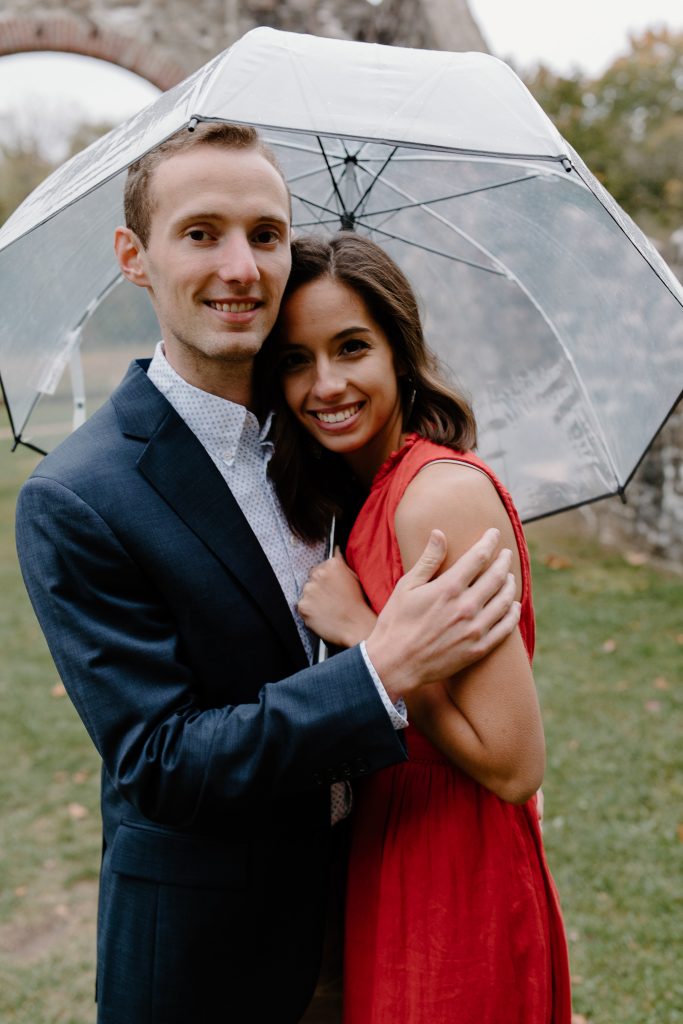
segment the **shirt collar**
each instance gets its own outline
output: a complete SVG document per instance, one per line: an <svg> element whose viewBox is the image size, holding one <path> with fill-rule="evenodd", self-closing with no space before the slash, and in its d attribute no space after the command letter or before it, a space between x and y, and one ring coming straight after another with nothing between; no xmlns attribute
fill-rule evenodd
<svg viewBox="0 0 683 1024"><path fill-rule="evenodd" d="M186 381L178 374L166 359L162 340L157 345L148 370L148 377L168 401L207 450L216 452L232 463L240 443L261 444L272 450L272 443L268 437L273 414L269 414L262 427L254 414L244 406L197 388Z"/></svg>

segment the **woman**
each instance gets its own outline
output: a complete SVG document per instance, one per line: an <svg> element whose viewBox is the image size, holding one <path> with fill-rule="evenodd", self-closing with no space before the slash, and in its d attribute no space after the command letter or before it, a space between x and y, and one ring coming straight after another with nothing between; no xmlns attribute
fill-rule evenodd
<svg viewBox="0 0 683 1024"><path fill-rule="evenodd" d="M471 408L438 377L433 356L426 350L414 295L402 272L377 245L353 233L329 239L302 238L293 245L293 266L276 334L264 358L276 367L281 394L271 396L278 410L276 446L270 469L293 528L308 540L324 536L331 514L344 517L364 499L345 548L348 567L338 555L314 571L300 607L309 625L329 642L348 645L363 639L400 576L415 562L434 526L446 533L449 565L489 526L499 527L503 543L510 548L522 612L519 630L478 664L414 697L408 708L408 761L378 773L356 789L346 913L345 1024L566 1024L571 1015L566 945L555 888L545 861L534 794L541 782L544 760L543 732L530 663L534 639L528 556L519 519L507 492L473 451L475 428ZM370 604L363 603L356 575Z"/></svg>

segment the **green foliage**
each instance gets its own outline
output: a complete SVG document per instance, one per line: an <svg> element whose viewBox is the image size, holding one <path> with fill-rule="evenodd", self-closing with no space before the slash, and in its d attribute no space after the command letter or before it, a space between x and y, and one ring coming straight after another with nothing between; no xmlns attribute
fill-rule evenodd
<svg viewBox="0 0 683 1024"><path fill-rule="evenodd" d="M85 122L74 126L66 136L63 159L57 159L48 155L42 136L40 123L36 122L30 132L16 125L10 132L5 125L4 136L6 141L0 141L0 225L4 222L29 193L35 188L63 161L81 150L110 129L111 125L101 122Z"/></svg>
<svg viewBox="0 0 683 1024"><path fill-rule="evenodd" d="M596 80L577 73L571 76L559 76L541 66L527 81L527 85L561 132L624 209L648 231L657 234L668 233L683 222L683 34L661 30L632 37L629 51L617 60Z"/></svg>
<svg viewBox="0 0 683 1024"><path fill-rule="evenodd" d="M36 139L23 138L11 143L0 144L0 223L4 222L10 214L20 203L53 169L52 163L44 156Z"/></svg>

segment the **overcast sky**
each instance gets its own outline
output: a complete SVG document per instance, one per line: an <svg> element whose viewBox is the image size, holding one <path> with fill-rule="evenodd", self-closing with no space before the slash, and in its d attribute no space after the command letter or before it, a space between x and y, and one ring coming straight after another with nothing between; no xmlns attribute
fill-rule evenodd
<svg viewBox="0 0 683 1024"><path fill-rule="evenodd" d="M523 69L541 62L563 73L579 67L591 74L599 74L620 54L626 50L629 33L637 33L647 28L666 26L676 31L683 31L683 0L573 0L561 3L556 0L469 0L469 5L492 51L501 58L511 57L517 66Z"/></svg>
<svg viewBox="0 0 683 1024"><path fill-rule="evenodd" d="M628 33L664 25L683 32L683 0L573 0L569 3L559 3L552 0L470 0L470 6L493 52L504 59L510 57L521 70L542 61L560 72L578 67L597 75L620 53L626 49ZM77 123L85 117L119 123L158 95L158 90L136 76L101 61L71 55L35 53L0 57L0 133L19 118L23 123L40 121L49 146L50 136L63 137L63 122Z"/></svg>

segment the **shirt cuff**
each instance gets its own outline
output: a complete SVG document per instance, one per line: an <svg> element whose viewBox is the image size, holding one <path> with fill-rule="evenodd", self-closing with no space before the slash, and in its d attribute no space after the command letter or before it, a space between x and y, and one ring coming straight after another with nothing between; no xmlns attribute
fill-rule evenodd
<svg viewBox="0 0 683 1024"><path fill-rule="evenodd" d="M407 709L404 700L401 698L394 704L387 693L376 671L366 650L365 641L361 641L359 647L369 673L381 699L383 704L387 711L394 729L399 730L406 728L409 724L407 716Z"/></svg>

